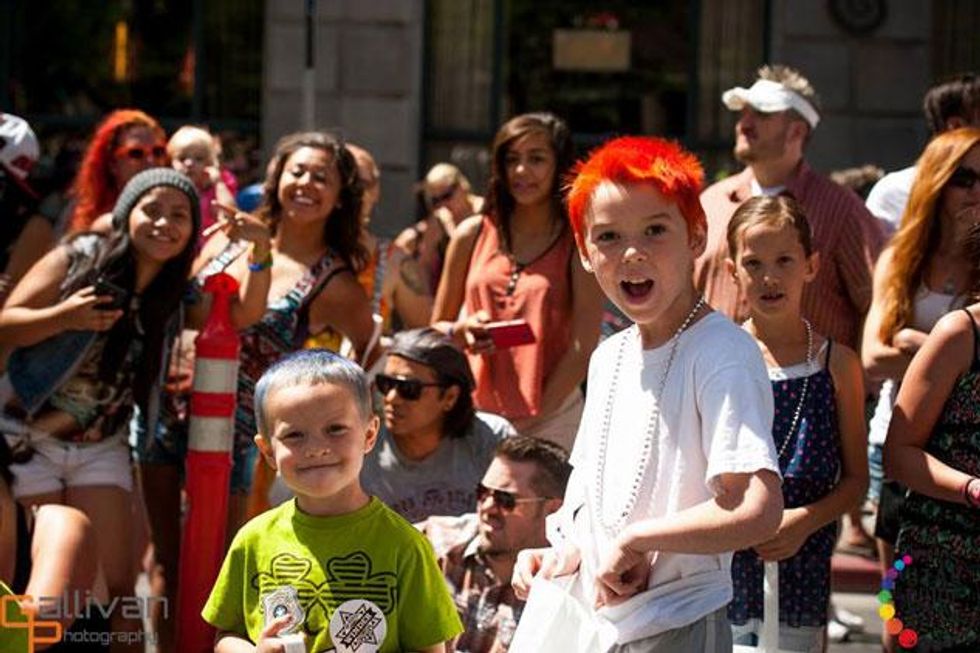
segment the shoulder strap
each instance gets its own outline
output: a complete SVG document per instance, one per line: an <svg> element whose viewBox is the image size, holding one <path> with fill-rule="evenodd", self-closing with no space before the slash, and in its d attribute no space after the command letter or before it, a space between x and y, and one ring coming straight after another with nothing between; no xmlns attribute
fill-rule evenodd
<svg viewBox="0 0 980 653"><path fill-rule="evenodd" d="M974 351L972 368L977 368L980 364L980 327L970 311L965 307L961 309L967 314L973 326L974 344Z"/></svg>
<svg viewBox="0 0 980 653"><path fill-rule="evenodd" d="M826 351L825 355L824 368L829 370L830 359L833 340L828 338L826 342Z"/></svg>

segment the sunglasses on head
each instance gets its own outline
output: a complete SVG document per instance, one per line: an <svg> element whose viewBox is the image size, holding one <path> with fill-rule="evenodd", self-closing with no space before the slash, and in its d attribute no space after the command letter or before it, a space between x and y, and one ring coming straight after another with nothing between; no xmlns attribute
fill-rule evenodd
<svg viewBox="0 0 980 653"><path fill-rule="evenodd" d="M167 155L166 147L161 144L147 146L139 145L126 146L118 148L115 153L118 158L127 158L136 161L142 161L148 158L157 161L162 161L166 159Z"/></svg>
<svg viewBox="0 0 980 653"><path fill-rule="evenodd" d="M492 496L494 503L503 510L508 511L514 510L518 504L523 503L537 502L546 501L552 497L518 497L512 492L504 490L486 487L482 482L477 484L476 491L477 504L482 503L488 496Z"/></svg>
<svg viewBox="0 0 980 653"><path fill-rule="evenodd" d="M962 189L967 190L971 189L980 179L980 173L966 166L960 166L955 169L948 181L949 185Z"/></svg>
<svg viewBox="0 0 980 653"><path fill-rule="evenodd" d="M387 395L393 388L401 399L413 401L419 399L425 387L442 387L446 384L438 382L424 382L415 378L396 377L383 374L378 374L375 378L375 384L377 388L383 395Z"/></svg>
<svg viewBox="0 0 980 653"><path fill-rule="evenodd" d="M456 192L458 187L458 183L454 182L446 190L439 194L435 195L428 195L429 202L432 207L436 207L452 198L452 197Z"/></svg>

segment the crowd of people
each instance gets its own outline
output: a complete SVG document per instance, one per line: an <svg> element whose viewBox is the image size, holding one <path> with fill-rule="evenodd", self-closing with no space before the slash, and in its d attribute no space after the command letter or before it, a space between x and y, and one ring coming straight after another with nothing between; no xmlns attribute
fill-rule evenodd
<svg viewBox="0 0 980 653"><path fill-rule="evenodd" d="M455 165L438 163L420 181L422 215L390 241L371 232L384 180L371 152L325 131L286 134L273 149L257 206L221 164L220 143L202 126L183 125L169 139L155 118L133 108L113 111L96 127L65 197L43 203L30 184L39 142L26 120L0 113L0 353L0 593L23 595L18 610L45 616L44 598L79 590L110 606L133 594L138 573L146 572L156 609L146 616L159 651L176 651L176 607L183 480L194 369L193 338L211 311L204 280L221 271L237 280L229 316L240 337L226 557L201 615L216 630L215 651L717 651L758 644L763 630L765 568L779 567L778 646L783 651L825 651L834 626L830 558L838 545L878 558L902 624L883 633L883 649L895 652L901 626L915 631L921 651L980 651L980 77L967 73L929 88L923 104L931 138L914 166L883 176L866 198L810 168L805 155L822 119L819 97L799 70L763 65L751 86L728 89L720 99L736 116L733 152L745 169L706 188L699 159L676 143L650 136L614 137L575 163L571 134L562 118L547 112L521 114L502 124L491 146L489 183L482 197ZM67 635L49 650L143 649L144 622L124 610L56 617ZM13 650L24 630L0 628L0 650ZM67 637L78 631L105 635L90 649Z"/></svg>

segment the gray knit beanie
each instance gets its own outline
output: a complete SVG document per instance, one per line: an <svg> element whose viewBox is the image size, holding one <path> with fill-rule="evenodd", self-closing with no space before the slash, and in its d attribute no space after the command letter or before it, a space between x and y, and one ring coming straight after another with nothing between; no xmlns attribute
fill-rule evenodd
<svg viewBox="0 0 980 653"><path fill-rule="evenodd" d="M184 193L190 201L193 226L192 241L196 238L201 226L200 202L193 182L185 175L169 167L155 167L143 171L132 177L123 189L112 212L112 222L114 229L124 229L128 222L128 216L143 194L158 186L170 186Z"/></svg>

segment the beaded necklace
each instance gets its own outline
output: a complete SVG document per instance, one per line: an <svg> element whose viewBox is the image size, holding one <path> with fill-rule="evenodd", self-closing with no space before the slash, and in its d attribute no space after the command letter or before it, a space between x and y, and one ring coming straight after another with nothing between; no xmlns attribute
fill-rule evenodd
<svg viewBox="0 0 980 653"><path fill-rule="evenodd" d="M813 333L811 324L807 319L801 318L805 326L807 337L806 372L800 397L795 410L792 422L784 441L778 453L777 461L781 461L785 453L790 442L796 439L794 436L801 417L802 409L805 404L813 361Z"/></svg>
<svg viewBox="0 0 980 653"><path fill-rule="evenodd" d="M697 313L705 304L704 298L700 296L695 305L670 340L671 347L666 365L662 374L643 442L639 465L628 496L623 507L614 523L607 524L604 517L604 504L603 487L607 450L611 426L613 403L617 394L619 374L626 343L629 338L625 336L621 338L611 382L609 395L606 403L599 443L597 471L594 494L597 522L604 532L611 538L615 537L624 527L636 504L644 477L653 460L656 442L659 438L660 404L669 371L676 353L681 333L689 326Z"/></svg>

